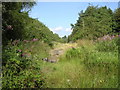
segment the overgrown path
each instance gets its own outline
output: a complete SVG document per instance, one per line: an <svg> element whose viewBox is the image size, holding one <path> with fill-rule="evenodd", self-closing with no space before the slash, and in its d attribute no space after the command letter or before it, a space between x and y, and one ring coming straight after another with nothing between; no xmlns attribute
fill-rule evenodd
<svg viewBox="0 0 120 90"><path fill-rule="evenodd" d="M50 50L49 54L51 55L47 58L50 60L57 62L59 61L59 57L65 53L68 49L77 47L77 43L59 43L55 44L54 48L51 50Z"/></svg>

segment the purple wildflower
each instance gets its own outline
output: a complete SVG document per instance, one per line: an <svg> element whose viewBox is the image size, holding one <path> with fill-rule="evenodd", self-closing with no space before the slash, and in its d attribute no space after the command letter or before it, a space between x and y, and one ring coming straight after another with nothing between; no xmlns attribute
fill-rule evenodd
<svg viewBox="0 0 120 90"><path fill-rule="evenodd" d="M26 53L22 53L21 56L21 57L25 57L26 55Z"/></svg>
<svg viewBox="0 0 120 90"><path fill-rule="evenodd" d="M7 28L7 30L13 30L12 26L10 25L8 25Z"/></svg>
<svg viewBox="0 0 120 90"><path fill-rule="evenodd" d="M113 36L115 35L111 36L112 40L115 36Z"/></svg>
<svg viewBox="0 0 120 90"><path fill-rule="evenodd" d="M116 36L113 35L112 37L114 38Z"/></svg>
<svg viewBox="0 0 120 90"><path fill-rule="evenodd" d="M22 52L21 57L30 57L32 55L29 53L23 53Z"/></svg>
<svg viewBox="0 0 120 90"><path fill-rule="evenodd" d="M18 52L22 52L22 50L18 50Z"/></svg>
<svg viewBox="0 0 120 90"><path fill-rule="evenodd" d="M32 39L32 41L38 41L38 39L34 39L36 38Z"/></svg>

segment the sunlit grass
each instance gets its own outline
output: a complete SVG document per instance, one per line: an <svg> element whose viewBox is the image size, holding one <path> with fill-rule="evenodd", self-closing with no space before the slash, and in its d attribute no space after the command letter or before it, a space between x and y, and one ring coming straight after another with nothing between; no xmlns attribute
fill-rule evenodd
<svg viewBox="0 0 120 90"><path fill-rule="evenodd" d="M118 84L118 53L116 52L101 52L97 51L95 47L96 47L95 44L92 44L93 47L89 47L89 43L83 45L79 45L80 47L73 49L68 50L64 55L60 57L60 61L57 63L51 64L53 63L48 63L44 62L44 65L40 64L42 72L45 82L44 87L57 88L117 88ZM85 44L85 41L84 42Z"/></svg>
<svg viewBox="0 0 120 90"><path fill-rule="evenodd" d="M31 53L32 57L31 59L30 57L31 62L30 62L28 67L24 70L20 72L19 76L15 76L12 80L14 80L14 82L9 82L9 87L23 87L21 88L29 87L33 88L35 87L54 88L116 88L118 85L118 52L116 51L110 51L110 52L103 50L105 51L99 51L98 48L101 48L105 46L100 47L96 46L99 44L95 43L91 43L91 41L86 40L81 40L77 43L73 44L60 44L62 45L56 43L55 49L56 48L61 48L65 49L64 54L58 59L60 59L57 63L53 63L42 61L42 58L48 57L49 56L48 52L50 51L50 47L47 44L39 42L31 42L23 45L22 43L21 46L17 47L18 46L13 46L12 53L17 50L20 49L25 52L27 53ZM10 81L11 76L6 76L6 78L4 78L5 81L3 85L7 84L7 77ZM11 84L16 84L16 86L14 85ZM15 54L14 54L12 55L17 55ZM74 48L69 48L72 47Z"/></svg>
<svg viewBox="0 0 120 90"><path fill-rule="evenodd" d="M67 59L66 58L66 62L62 62L62 61L57 64L53 64L49 63L51 64L46 63L46 64L42 70L43 76L46 79L44 79L46 83L45 82L45 87L55 88L59 87L57 88L116 88L117 86L117 79L118 81L117 70L118 69L117 67L113 67L111 63L111 66L107 65L106 64L104 68L101 64L101 66L97 66L87 67L80 61L80 59L73 58L73 60L67 61Z"/></svg>

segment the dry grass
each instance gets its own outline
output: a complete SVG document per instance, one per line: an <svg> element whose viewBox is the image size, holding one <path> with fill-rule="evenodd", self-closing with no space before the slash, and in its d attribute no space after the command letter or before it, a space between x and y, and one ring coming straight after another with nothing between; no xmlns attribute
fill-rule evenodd
<svg viewBox="0 0 120 90"><path fill-rule="evenodd" d="M93 46L94 42L91 40L87 40L81 39L83 40L77 40L76 42L78 46Z"/></svg>

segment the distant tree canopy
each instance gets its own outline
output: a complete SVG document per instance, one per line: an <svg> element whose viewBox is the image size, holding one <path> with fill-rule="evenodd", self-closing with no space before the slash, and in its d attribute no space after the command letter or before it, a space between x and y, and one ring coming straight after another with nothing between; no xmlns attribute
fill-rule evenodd
<svg viewBox="0 0 120 90"><path fill-rule="evenodd" d="M115 12L114 14L111 9L106 7L107 6L103 7L93 6L88 6L88 7L85 12L81 11L79 14L78 20L77 20L76 24L72 25L74 24L71 24L73 31L71 35L69 35L68 40L69 41L74 41L78 39L95 39L99 37L101 37L107 34L111 34L115 33L114 34L119 32L120 31L119 28L120 24L119 26L119 21L120 17L119 19L120 14L119 16L120 12L118 8Z"/></svg>
<svg viewBox="0 0 120 90"><path fill-rule="evenodd" d="M120 8L119 8L115 10L114 14L115 26L114 32L116 32L120 33Z"/></svg>
<svg viewBox="0 0 120 90"><path fill-rule="evenodd" d="M44 24L35 19L30 18L28 14L31 9L36 3L34 2L3 2L2 5L2 26L3 44L8 43L6 42L10 40L21 39L19 40L28 39L37 38L42 40L46 42L52 42L50 41L55 40L59 41L60 39L58 35L57 34L53 34L53 32L48 29Z"/></svg>
<svg viewBox="0 0 120 90"><path fill-rule="evenodd" d="M66 35L62 37L62 41L63 43L67 43L68 39Z"/></svg>

